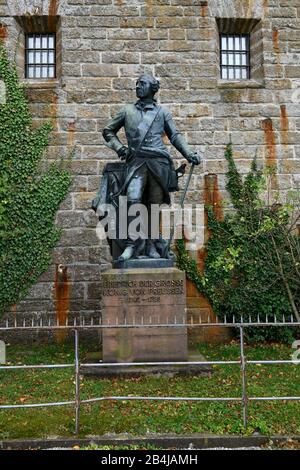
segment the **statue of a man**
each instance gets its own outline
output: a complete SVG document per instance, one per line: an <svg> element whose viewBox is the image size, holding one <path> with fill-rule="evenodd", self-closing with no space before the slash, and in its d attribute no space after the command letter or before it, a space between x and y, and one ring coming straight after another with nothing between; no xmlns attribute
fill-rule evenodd
<svg viewBox="0 0 300 470"><path fill-rule="evenodd" d="M163 135L166 134L171 143L190 163L200 164L200 156L195 152L191 150L183 137L177 130L169 110L162 106L158 105L154 97L159 89L159 81L149 74L144 74L136 81L136 93L138 100L135 104L128 104L103 128L103 136L108 146L116 152L121 160L126 160L127 172L123 193L127 198L128 209L135 203L145 203L150 214L152 204L170 203L170 182L174 168L171 157L163 141ZM133 239L128 233L128 237L125 241L125 248L118 261L126 261L136 256L139 240ZM146 243L145 255L151 258L160 258L161 256L157 248L157 241L149 237ZM117 136L118 131L124 126L127 142L127 147L122 143Z"/></svg>

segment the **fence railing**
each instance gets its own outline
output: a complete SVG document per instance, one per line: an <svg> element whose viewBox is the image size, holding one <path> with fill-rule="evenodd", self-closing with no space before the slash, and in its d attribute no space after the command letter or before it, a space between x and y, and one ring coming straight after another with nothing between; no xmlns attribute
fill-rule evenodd
<svg viewBox="0 0 300 470"><path fill-rule="evenodd" d="M258 315L255 321L244 321L242 317L237 322L236 320L211 323L202 321L186 323L175 322L162 324L149 322L145 324L142 320L139 324L133 323L129 324L125 322L121 324L102 324L100 319L90 318L88 322L84 317L78 319L74 318L71 324L60 326L57 322L40 320L36 323L35 319L23 321L19 326L17 320L11 321L7 320L4 325L0 327L0 334L5 331L46 330L69 330L74 332L74 363L60 364L16 365L0 366L0 370L7 371L21 369L53 369L74 368L75 383L74 398L68 401L10 405L0 405L0 410L10 409L64 406L73 405L75 410L75 433L78 434L80 423L80 409L81 405L105 401L133 401L137 400L148 401L176 401L213 402L217 401L230 402L240 402L242 406L243 424L247 428L247 414L249 402L256 401L300 401L300 396L273 396L269 397L253 396L248 396L247 385L247 364L262 364L266 365L281 364L300 364L300 360L247 360L245 353L244 334L246 329L253 326L266 327L275 326L279 328L284 327L300 327L300 323L284 317L280 320L270 321L268 317L262 318ZM79 357L79 332L85 330L93 330L131 328L176 328L180 327L195 328L210 328L214 326L239 329L240 355L239 360L158 362L131 362L105 363L101 362L93 363L81 363ZM108 396L80 399L80 373L83 369L92 367L107 368L135 366L172 366L197 365L201 366L220 365L235 365L239 365L241 372L241 396L235 397L211 397L153 396Z"/></svg>

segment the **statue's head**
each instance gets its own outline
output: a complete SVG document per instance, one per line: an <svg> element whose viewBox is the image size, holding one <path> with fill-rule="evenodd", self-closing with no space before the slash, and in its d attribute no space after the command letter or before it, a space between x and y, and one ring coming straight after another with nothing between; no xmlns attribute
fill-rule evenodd
<svg viewBox="0 0 300 470"><path fill-rule="evenodd" d="M153 98L155 94L159 89L160 85L158 80L156 78L149 74L142 74L138 79L136 83L136 94L139 99L142 99Z"/></svg>

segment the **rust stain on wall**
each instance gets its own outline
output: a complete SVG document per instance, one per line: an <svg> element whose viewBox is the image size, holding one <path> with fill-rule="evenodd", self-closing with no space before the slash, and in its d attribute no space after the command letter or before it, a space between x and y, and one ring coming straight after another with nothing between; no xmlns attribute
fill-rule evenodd
<svg viewBox="0 0 300 470"><path fill-rule="evenodd" d="M286 109L286 105L280 105L280 127L281 141L282 145L286 146L288 142L289 122Z"/></svg>
<svg viewBox="0 0 300 470"><path fill-rule="evenodd" d="M49 16L53 16L57 15L59 3L59 0L50 0L49 9Z"/></svg>
<svg viewBox="0 0 300 470"><path fill-rule="evenodd" d="M56 265L55 277L54 290L55 302L56 316L59 326L66 325L66 321L69 313L70 295L70 285L68 277L67 267L60 265ZM66 331L56 331L56 337L58 341L63 341L66 337Z"/></svg>
<svg viewBox="0 0 300 470"><path fill-rule="evenodd" d="M263 120L261 124L264 131L265 139L267 150L266 165L270 168L276 170L277 167L276 162L276 140L273 125L272 119L268 118ZM274 174L271 179L272 185L273 190L278 187L277 178L277 174Z"/></svg>
<svg viewBox="0 0 300 470"><path fill-rule="evenodd" d="M10 308L12 315L14 319L15 321L17 317L17 304L13 304Z"/></svg>
<svg viewBox="0 0 300 470"><path fill-rule="evenodd" d="M264 130L265 136L265 140L267 148L267 162L268 166L272 166L272 167L276 166L276 142L275 135L273 127L272 119L268 118L262 121L262 129Z"/></svg>
<svg viewBox="0 0 300 470"><path fill-rule="evenodd" d="M207 1L203 1L202 3L201 1L200 8L200 13L201 17L206 17L208 13L208 3Z"/></svg>
<svg viewBox="0 0 300 470"><path fill-rule="evenodd" d="M204 176L204 199L205 205L212 206L216 218L220 221L224 219L223 211L222 206L222 199L219 191L218 182L218 178L216 174L209 174ZM204 268L205 260L207 254L205 247L198 250L197 257L197 264L199 269L203 272ZM204 243L206 244L211 234L208 228L208 219L207 214L205 211L204 220Z"/></svg>
<svg viewBox="0 0 300 470"><path fill-rule="evenodd" d="M199 318L203 322L217 322L217 317L212 308L207 298L199 292L193 283L187 279L187 310L189 318L193 317L194 323L200 322ZM224 217L221 203L222 199L219 191L218 182L218 178L216 174L209 174L204 176L204 200L206 205L212 205L215 215L218 220L223 220ZM189 336L191 341L197 343L201 342L218 343L223 343L231 339L231 335L228 329L220 327L213 327L202 332L202 328L198 331L188 331ZM205 260L207 253L205 246L198 250L196 260L198 268L203 273L205 265ZM204 234L205 243L207 243L210 233L207 227L207 214L205 214L205 236Z"/></svg>
<svg viewBox="0 0 300 470"><path fill-rule="evenodd" d="M276 67L275 65L276 72L278 76L282 76L281 58L281 54L279 38L279 31L275 28L273 28L272 31L272 35L274 51L276 56Z"/></svg>
<svg viewBox="0 0 300 470"><path fill-rule="evenodd" d="M212 205L214 213L216 217L219 221L223 220L222 200L221 196L219 192L218 183L218 176L215 174L209 174L204 176L204 200L206 205Z"/></svg>
<svg viewBox="0 0 300 470"><path fill-rule="evenodd" d="M276 54L278 54L280 53L279 40L279 31L275 28L273 28L272 31L272 36L274 48Z"/></svg>
<svg viewBox="0 0 300 470"><path fill-rule="evenodd" d="M7 27L4 25L0 23L0 40L5 40L7 37Z"/></svg>

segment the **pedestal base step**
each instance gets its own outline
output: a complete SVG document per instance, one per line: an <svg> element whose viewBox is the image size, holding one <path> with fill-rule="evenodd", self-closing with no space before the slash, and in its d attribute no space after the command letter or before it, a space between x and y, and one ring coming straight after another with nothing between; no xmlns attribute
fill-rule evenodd
<svg viewBox="0 0 300 470"><path fill-rule="evenodd" d="M116 261L118 260L113 261L112 265L114 269L120 269L141 268L162 268L173 267L174 265L174 260L172 259L168 259L162 258L158 259L144 258L138 258L136 259L130 259L126 261Z"/></svg>
<svg viewBox="0 0 300 470"><path fill-rule="evenodd" d="M200 375L206 376L212 372L212 367L209 365L200 365L188 363L183 365L162 365L146 366L137 364L135 365L121 366L115 365L113 366L109 365L106 367L95 367L91 366L87 367L81 367L80 374L84 376L92 376L96 378L115 377L128 377L151 376L163 376L172 377L177 376ZM195 362L202 362L206 359L200 354L195 355L194 351L189 360ZM91 363L91 355L93 358L93 362L97 362L96 357L96 353L88 354L84 362Z"/></svg>

